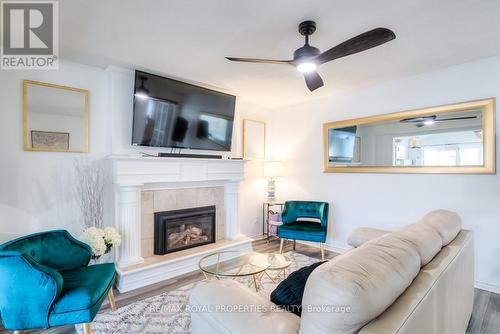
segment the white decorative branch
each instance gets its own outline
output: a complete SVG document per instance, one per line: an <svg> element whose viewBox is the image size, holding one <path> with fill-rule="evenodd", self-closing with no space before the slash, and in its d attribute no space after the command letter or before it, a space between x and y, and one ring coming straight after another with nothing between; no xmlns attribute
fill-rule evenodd
<svg viewBox="0 0 500 334"><path fill-rule="evenodd" d="M99 160L77 159L74 164L76 176L75 191L81 210L83 217L83 221L86 228L93 227L102 228L104 208L104 190L107 178L104 163Z"/></svg>

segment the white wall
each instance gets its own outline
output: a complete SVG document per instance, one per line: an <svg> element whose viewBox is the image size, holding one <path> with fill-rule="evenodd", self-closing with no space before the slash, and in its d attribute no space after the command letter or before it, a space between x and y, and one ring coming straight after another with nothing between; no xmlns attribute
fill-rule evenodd
<svg viewBox="0 0 500 334"><path fill-rule="evenodd" d="M262 204L267 195L267 180L262 177L262 162L258 161L250 161L245 164L245 180L241 183L240 194L240 207L241 233L251 237L255 236L262 235ZM266 121L268 127L272 116L272 112L265 108L239 101L239 111L237 119L237 127L236 138L232 139L237 143L234 147L236 156L242 157L242 122L244 118ZM268 153L270 148L269 131L267 131L266 149L267 159L273 159Z"/></svg>
<svg viewBox="0 0 500 334"><path fill-rule="evenodd" d="M11 237L48 229L65 228L77 236L82 231L81 216L73 191L74 174L73 167L75 159L85 157L93 159L100 159L112 154L128 154L143 151L154 153L162 149L133 148L130 143L131 139L133 88L133 71L116 68L112 71L65 61L61 61L59 70L49 71L0 71L0 243ZM22 79L29 79L86 89L90 91L89 117L90 121L90 153L86 154L42 152L24 152L22 146ZM241 187L242 234L256 235L261 227L261 203L265 195L265 182L261 177L261 163L249 161L246 165L246 178ZM233 151L224 156L241 157L241 143L242 119L248 117L260 119L266 119L270 114L268 110L242 101L238 98L233 135ZM111 200L106 207L105 225L113 225L113 209Z"/></svg>
<svg viewBox="0 0 500 334"><path fill-rule="evenodd" d="M289 198L323 200L331 203L331 211L328 240L331 246L343 247L350 232L356 227L367 226L390 229L413 222L430 210L441 208L454 210L462 216L465 228L473 230L475 234L476 254L476 281L494 285L500 292L500 250L500 175L409 175L387 174L327 174L322 172L323 150L321 125L326 122L393 112L491 97L500 97L500 56L358 90L336 94L331 97L275 111L272 126L272 148L274 155L288 162L288 176L279 181L278 186Z"/></svg>
<svg viewBox="0 0 500 334"><path fill-rule="evenodd" d="M107 76L103 69L62 61L59 70L17 71L0 71L0 203L0 235L20 235L42 230L58 228L66 228L77 235L81 230L81 218L79 209L74 200L72 185L74 159L81 157L99 158L108 154L107 145L108 138L107 133ZM89 103L90 113L90 154L41 152L24 152L22 145L22 79L29 79L86 89L90 91Z"/></svg>

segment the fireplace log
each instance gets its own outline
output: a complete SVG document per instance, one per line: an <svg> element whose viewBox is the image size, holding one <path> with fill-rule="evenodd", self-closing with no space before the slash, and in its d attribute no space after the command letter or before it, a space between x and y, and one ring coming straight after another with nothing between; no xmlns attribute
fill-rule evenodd
<svg viewBox="0 0 500 334"><path fill-rule="evenodd" d="M192 234L199 235L203 234L202 233L202 229L197 227L191 227L190 229Z"/></svg>
<svg viewBox="0 0 500 334"><path fill-rule="evenodd" d="M185 239L190 233L190 231L188 230L184 230L186 231L176 233L172 233L168 238L171 244L174 245Z"/></svg>
<svg viewBox="0 0 500 334"><path fill-rule="evenodd" d="M173 233L168 237L168 241L171 247L175 247L181 245L187 245L193 242L200 241L208 241L208 235L202 235L203 232L201 228L193 227L185 230L185 231Z"/></svg>

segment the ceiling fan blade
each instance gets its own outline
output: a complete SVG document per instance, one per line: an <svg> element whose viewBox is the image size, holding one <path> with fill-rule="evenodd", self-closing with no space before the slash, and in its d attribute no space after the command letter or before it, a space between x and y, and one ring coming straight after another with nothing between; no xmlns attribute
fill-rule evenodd
<svg viewBox="0 0 500 334"><path fill-rule="evenodd" d="M386 28L377 28L359 35L344 42L320 54L316 58L319 64L325 63L332 60L364 51L390 41L396 38L394 32Z"/></svg>
<svg viewBox="0 0 500 334"><path fill-rule="evenodd" d="M292 60L278 60L266 59L248 58L228 57L225 58L231 61L245 62L254 63L259 63L278 64L284 64L288 65L292 64Z"/></svg>
<svg viewBox="0 0 500 334"><path fill-rule="evenodd" d="M310 91L313 91L323 86L324 84L322 79L316 71L312 71L314 72L305 73L304 75L306 84Z"/></svg>
<svg viewBox="0 0 500 334"><path fill-rule="evenodd" d="M436 121L449 121L458 120L473 119L477 119L477 116L466 116L462 117L448 118L439 119L434 120Z"/></svg>

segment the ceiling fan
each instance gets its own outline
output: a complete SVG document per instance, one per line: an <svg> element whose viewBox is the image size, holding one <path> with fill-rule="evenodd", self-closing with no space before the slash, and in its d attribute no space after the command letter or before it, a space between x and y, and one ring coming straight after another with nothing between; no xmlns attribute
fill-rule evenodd
<svg viewBox="0 0 500 334"><path fill-rule="evenodd" d="M437 119L437 115L428 115L430 116L426 116L418 117L408 118L400 120L401 123L414 123L417 128L419 128L427 125L431 125L437 122L452 121L470 119L475 119L478 117L476 116L452 117L448 118Z"/></svg>
<svg viewBox="0 0 500 334"><path fill-rule="evenodd" d="M306 84L310 91L312 91L323 86L324 84L322 79L316 71L317 66L336 59L367 50L390 41L396 38L394 32L386 28L377 28L364 33L350 39L324 52L320 52L318 48L309 45L309 36L315 32L317 24L313 21L305 21L300 23L298 29L300 34L305 36L305 45L294 51L293 60L281 60L231 57L225 57L231 61L291 65L296 67L298 71L304 73Z"/></svg>

